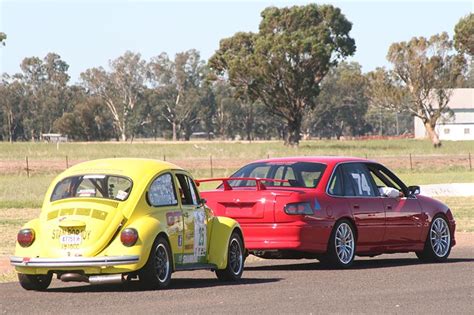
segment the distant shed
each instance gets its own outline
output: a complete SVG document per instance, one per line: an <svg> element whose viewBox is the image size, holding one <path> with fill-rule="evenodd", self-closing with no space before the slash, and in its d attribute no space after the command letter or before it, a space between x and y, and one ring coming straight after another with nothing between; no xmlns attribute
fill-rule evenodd
<svg viewBox="0 0 474 315"><path fill-rule="evenodd" d="M441 141L442 140L474 140L474 88L461 88L459 89L454 89L449 102L448 106L452 111L454 115L451 117L444 117L438 121L435 129ZM414 122L415 138L426 138L427 136L425 128L422 122L419 118L415 117Z"/></svg>
<svg viewBox="0 0 474 315"><path fill-rule="evenodd" d="M68 139L67 135L64 135L56 133L44 133L46 134L41 134L41 140L45 142L51 142L55 143L62 142L67 142L68 140Z"/></svg>

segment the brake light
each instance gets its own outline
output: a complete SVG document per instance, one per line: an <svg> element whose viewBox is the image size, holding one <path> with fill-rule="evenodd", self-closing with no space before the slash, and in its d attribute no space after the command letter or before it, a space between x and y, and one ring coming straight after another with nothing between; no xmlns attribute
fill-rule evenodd
<svg viewBox="0 0 474 315"><path fill-rule="evenodd" d="M138 232L133 228L127 228L122 231L121 236L120 238L123 245L129 247L134 246L138 239Z"/></svg>
<svg viewBox="0 0 474 315"><path fill-rule="evenodd" d="M33 229L22 229L18 232L17 236L17 240L21 247L28 247L34 242L35 238L35 234Z"/></svg>
<svg viewBox="0 0 474 315"><path fill-rule="evenodd" d="M313 210L309 202L304 202L300 203L292 203L285 205L284 210L286 214L293 215L310 215L314 214Z"/></svg>

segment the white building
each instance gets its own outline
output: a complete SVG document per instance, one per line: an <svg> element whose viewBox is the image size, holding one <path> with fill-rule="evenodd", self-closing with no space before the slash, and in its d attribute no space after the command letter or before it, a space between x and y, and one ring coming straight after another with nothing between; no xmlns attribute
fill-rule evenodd
<svg viewBox="0 0 474 315"><path fill-rule="evenodd" d="M448 106L452 111L454 115L449 118L443 118L439 119L435 129L441 141L442 140L474 140L474 89L470 88L461 88L459 89L454 89L449 101ZM414 126L415 138L427 138L427 133L421 119L415 117Z"/></svg>

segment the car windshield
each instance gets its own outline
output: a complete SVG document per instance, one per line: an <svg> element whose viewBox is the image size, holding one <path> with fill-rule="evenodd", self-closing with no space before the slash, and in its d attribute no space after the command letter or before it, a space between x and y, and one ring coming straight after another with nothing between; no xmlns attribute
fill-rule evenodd
<svg viewBox="0 0 474 315"><path fill-rule="evenodd" d="M260 163L252 163L242 168L232 175L231 177L245 177L266 178L280 180L284 180L284 182L274 182L268 181L264 182L265 186L280 187L293 187L316 188L326 167L326 165L320 163L304 162L280 163L262 162ZM228 183L234 187L248 187L256 185L255 181L249 180L233 180Z"/></svg>
<svg viewBox="0 0 474 315"><path fill-rule="evenodd" d="M88 197L112 199L122 201L127 199L130 193L132 186L132 181L129 179L121 176L107 175L90 174L88 175L84 175L69 177L62 180L57 184L52 194L51 201L54 201L67 198Z"/></svg>

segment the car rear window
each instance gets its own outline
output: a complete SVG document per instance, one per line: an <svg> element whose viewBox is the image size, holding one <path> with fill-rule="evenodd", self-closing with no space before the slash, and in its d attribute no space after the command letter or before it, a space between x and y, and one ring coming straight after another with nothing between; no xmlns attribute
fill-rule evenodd
<svg viewBox="0 0 474 315"><path fill-rule="evenodd" d="M262 162L260 163L253 163L245 166L233 174L231 177L251 177L275 179L281 180L285 180L288 182L264 182L265 186L282 187L293 187L316 188L327 166L321 163L307 162L281 163ZM229 184L234 187L248 187L255 186L255 181L249 180L234 180L229 182Z"/></svg>
<svg viewBox="0 0 474 315"><path fill-rule="evenodd" d="M123 201L127 199L131 191L132 185L132 181L125 177L111 175L91 174L84 175L69 177L62 180L55 186L51 197L51 201L54 201L67 198L76 198L87 197L102 198Z"/></svg>

